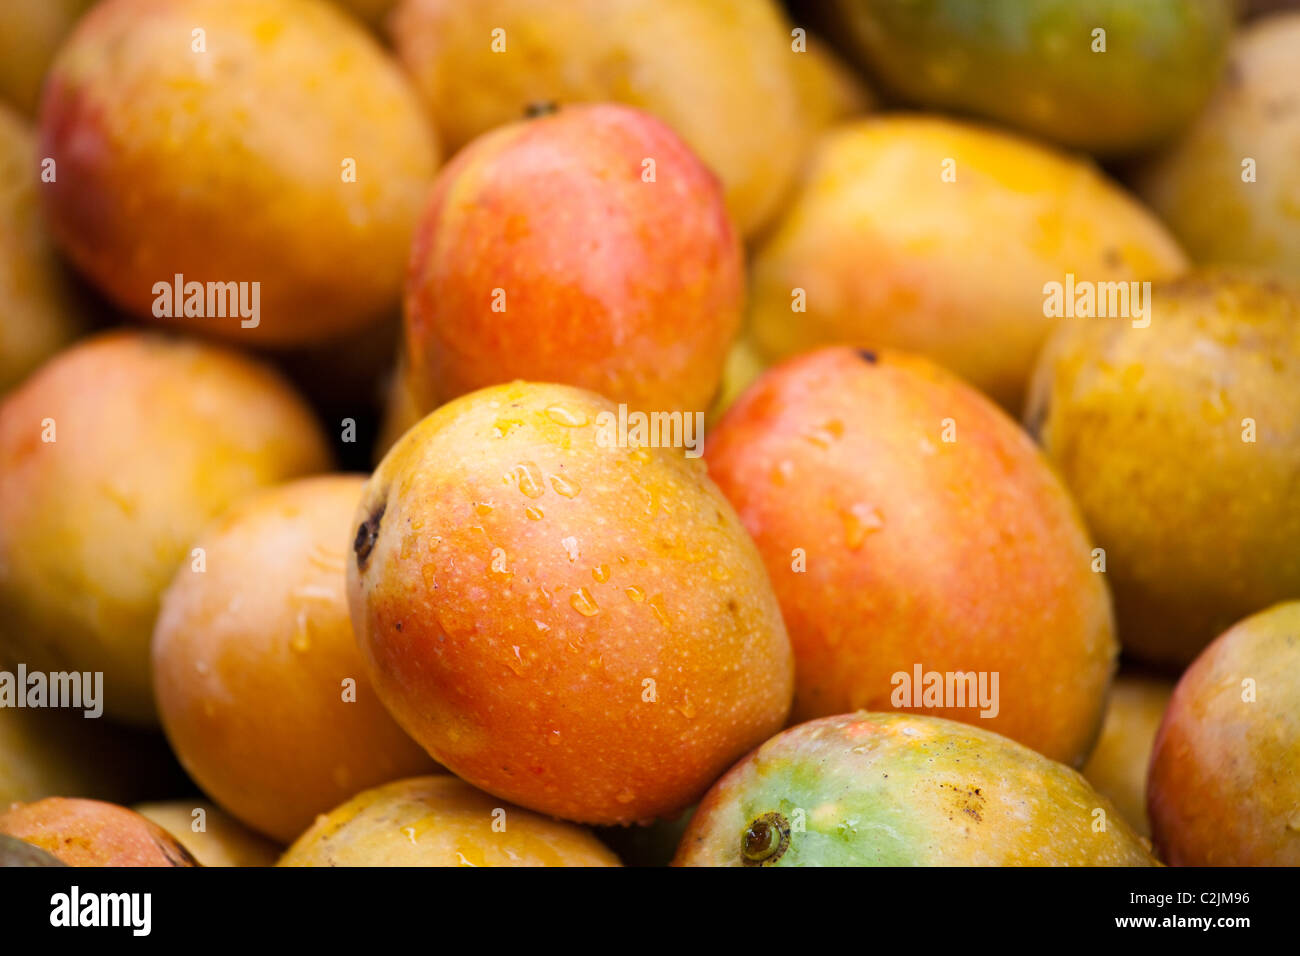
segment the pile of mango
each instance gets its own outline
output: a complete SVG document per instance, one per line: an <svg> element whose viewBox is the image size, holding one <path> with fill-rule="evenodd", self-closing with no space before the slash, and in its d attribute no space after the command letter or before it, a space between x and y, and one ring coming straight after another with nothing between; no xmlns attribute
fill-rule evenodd
<svg viewBox="0 0 1300 956"><path fill-rule="evenodd" d="M0 862L9 865L140 866L1093 865L1300 865L1300 9L1227 0L707 0L7 0L0 8Z"/></svg>

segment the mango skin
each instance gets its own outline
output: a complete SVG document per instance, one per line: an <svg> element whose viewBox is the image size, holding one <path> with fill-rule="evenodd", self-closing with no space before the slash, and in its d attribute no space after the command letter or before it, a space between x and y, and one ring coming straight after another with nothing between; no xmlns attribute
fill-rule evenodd
<svg viewBox="0 0 1300 956"><path fill-rule="evenodd" d="M1025 420L1071 491L1106 558L1106 577L1113 593L1121 643L1132 656L1162 664L1185 664L1232 622L1274 602L1300 595L1300 510L1295 507L1295 475L1300 472L1300 284L1221 271L1152 286L1150 327L1137 329L1126 319L1080 319L1064 322L1042 354ZM1254 421L1255 442L1245 441L1248 418Z"/></svg>
<svg viewBox="0 0 1300 956"><path fill-rule="evenodd" d="M362 789L436 768L423 750L402 731L385 710L367 678L349 616L344 569L354 512L366 479L356 474L311 477L253 492L238 501L193 540L207 555L204 573L195 573L188 562L182 563L162 599L152 644L154 686L163 727L181 763L205 792L246 825L287 845L315 818Z"/></svg>
<svg viewBox="0 0 1300 956"><path fill-rule="evenodd" d="M717 388L727 349L739 326L744 297L743 255L715 178L671 129L647 113L616 105L579 105L493 132L463 149L436 182L413 243L406 297L406 352L419 409L426 412L463 393L518 378L576 385L645 411L704 410ZM655 182L643 181L644 159L655 161Z"/></svg>
<svg viewBox="0 0 1300 956"><path fill-rule="evenodd" d="M1249 266L1300 279L1300 167L1295 158L1300 152L1300 75L1295 66L1300 54L1300 11L1252 22L1233 43L1230 65L1213 99L1182 137L1162 153L1145 164L1135 174L1135 188L1152 209L1161 216L1197 263ZM1255 159L1255 181L1243 181L1245 158Z"/></svg>
<svg viewBox="0 0 1300 956"><path fill-rule="evenodd" d="M616 102L646 110L669 124L723 181L729 212L747 237L772 218L796 174L813 120L802 104L795 60L788 24L773 0L568 0L562 4L523 0L404 0L390 22L393 44L452 152L490 129L518 120L533 103ZM505 30L505 52L493 52L493 30Z"/></svg>
<svg viewBox="0 0 1300 956"><path fill-rule="evenodd" d="M1147 772L1155 736L1173 690L1173 682L1157 677L1121 673L1111 687L1105 719L1096 745L1081 773L1098 792L1112 801L1125 819L1144 838L1151 834L1146 811L1146 790Z"/></svg>
<svg viewBox="0 0 1300 956"><path fill-rule="evenodd" d="M418 209L437 166L437 143L404 76L361 25L319 0L103 0L80 22L52 65L40 112L41 154L57 160L58 180L41 191L52 230L75 265L117 305L138 316L254 346L318 343L379 321L397 305ZM244 329L240 317L155 317L155 282L171 283L178 273L188 282L260 282L260 325ZM205 29L207 53L191 52L191 30ZM356 160L356 182L344 181L344 160Z"/></svg>
<svg viewBox="0 0 1300 956"><path fill-rule="evenodd" d="M1095 741L1118 651L1105 579L1090 568L1090 544L1073 502L1031 441L1000 409L956 378L916 355L833 348L810 353L770 369L735 403L710 434L705 450L709 471L757 542L772 579L796 655L795 720L806 720L857 709L894 710L895 674L915 671L998 672L999 712L983 718L979 707L929 709L933 713L996 731L1063 762L1079 766ZM953 421L955 442L943 441L944 420Z"/></svg>
<svg viewBox="0 0 1300 956"><path fill-rule="evenodd" d="M703 463L672 447L602 447L598 424L615 408L607 399L570 387L519 382L482 390L443 406L405 434L374 472L356 513L354 552L347 564L352 622L378 693L396 720L444 766L481 789L527 808L578 822L627 823L674 814L692 803L735 759L785 724L793 685L793 662L780 611L758 554L731 507L705 474Z"/></svg>
<svg viewBox="0 0 1300 956"><path fill-rule="evenodd" d="M838 37L884 88L905 101L926 108L967 113L1004 123L1063 146L1102 155L1129 154L1163 142L1193 119L1210 94L1223 66L1234 17L1233 0L1014 0L1010 2L972 3L968 0L928 0L924 3L895 0L831 0L830 14ZM1106 30L1106 52L1093 52L1095 28Z"/></svg>
<svg viewBox="0 0 1300 956"><path fill-rule="evenodd" d="M162 828L136 813L121 806L92 800L51 797L33 803L12 805L0 814L0 832L23 840L49 853L70 867L169 867L198 865L189 852Z"/></svg>
<svg viewBox="0 0 1300 956"><path fill-rule="evenodd" d="M404 779L364 792L322 817L289 848L279 866L381 866L452 867L456 866L531 867L564 866L620 866L617 857L587 830L564 821L552 820L502 802L451 776Z"/></svg>
<svg viewBox="0 0 1300 956"><path fill-rule="evenodd" d="M308 408L280 377L261 364L221 348L121 330L90 338L59 354L0 402L0 657L44 671L104 671L105 715L137 724L156 724L149 660L149 644L161 594L182 562L190 563L193 538L220 511L247 490L330 468L330 450ZM51 419L56 441L41 441Z"/></svg>
<svg viewBox="0 0 1300 956"><path fill-rule="evenodd" d="M1145 845L1108 802L1077 773L997 734L932 716L861 712L828 717L796 726L766 742L714 785L696 812L674 859L675 866L1156 866ZM750 824L769 813L780 814L789 825L789 845L760 860L747 859L744 849ZM1094 831L1098 810L1104 812L1105 832Z"/></svg>
<svg viewBox="0 0 1300 956"><path fill-rule="evenodd" d="M146 803L135 806L133 810L165 830L191 854L200 865L210 867L268 867L274 865L282 849L272 842L250 831L215 805L202 800L182 799L170 801ZM204 830L195 832L193 811L203 809Z"/></svg>
<svg viewBox="0 0 1300 956"><path fill-rule="evenodd" d="M0 104L0 395L9 390L83 330L82 304L70 284L72 278L58 258L52 240L42 220L38 204L39 169L34 136L24 120Z"/></svg>
<svg viewBox="0 0 1300 956"><path fill-rule="evenodd" d="M6 0L0 6L0 98L26 116L35 114L44 77L61 41L72 28L77 19L98 0Z"/></svg>
<svg viewBox="0 0 1300 956"><path fill-rule="evenodd" d="M1147 792L1153 839L1164 860L1176 866L1300 866L1300 600L1273 606L1240 622L1215 640L1181 676L1154 743ZM1245 680L1254 681L1254 701L1246 702Z"/></svg>
<svg viewBox="0 0 1300 956"><path fill-rule="evenodd" d="M751 333L769 362L823 345L845 344L902 349L928 355L1018 414L1034 359L1057 320L1044 315L1044 283L1064 280L1069 271L1089 281L1159 279L1185 270L1185 256L1159 222L1088 163L998 131L932 117L893 114L850 122L827 131L815 148L799 188L775 230L756 253L751 274ZM943 181L944 161L953 160L956 182ZM805 312L792 311L801 288Z"/></svg>

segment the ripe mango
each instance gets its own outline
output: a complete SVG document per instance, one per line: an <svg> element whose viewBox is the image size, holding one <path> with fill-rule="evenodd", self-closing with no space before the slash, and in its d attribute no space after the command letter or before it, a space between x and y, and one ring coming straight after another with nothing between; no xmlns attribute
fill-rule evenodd
<svg viewBox="0 0 1300 956"><path fill-rule="evenodd" d="M415 397L424 413L465 392L519 378L576 385L645 411L704 411L716 390L728 347L739 326L744 294L742 252L715 178L669 127L645 112L615 105L581 105L500 129L467 146L437 179L414 241L406 297L406 349Z"/></svg>
<svg viewBox="0 0 1300 956"><path fill-rule="evenodd" d="M310 411L280 376L261 364L221 348L121 330L97 336L60 353L0 402L0 657L42 671L102 671L105 714L134 723L156 722L149 664L149 646L160 595L181 563L193 564L192 539L220 511L247 490L330 468L330 451Z"/></svg>
<svg viewBox="0 0 1300 956"><path fill-rule="evenodd" d="M0 96L27 117L35 113L43 80L60 43L81 15L94 4L97 0L6 0L0 6Z"/></svg>
<svg viewBox="0 0 1300 956"><path fill-rule="evenodd" d="M1184 271L1185 258L1161 223L1086 162L1005 133L933 117L893 114L850 122L831 129L820 140L792 203L756 255L751 274L751 332L758 348L769 362L823 345L842 344L905 349L929 356L1017 413L1036 354L1056 322L1045 307L1044 285L1072 274L1090 281L1159 279Z"/></svg>
<svg viewBox="0 0 1300 956"><path fill-rule="evenodd" d="M320 818L288 849L279 866L389 866L424 867L485 866L530 867L563 866L603 867L620 865L614 854L585 829L505 804L451 776L418 778L394 782L363 793Z"/></svg>
<svg viewBox="0 0 1300 956"><path fill-rule="evenodd" d="M241 822L286 844L300 834L317 817L363 788L434 769L432 760L390 718L367 678L349 618L344 567L351 523L365 481L361 475L328 475L294 481L242 497L194 540L206 557L202 574L183 562L163 596L152 644L154 686L163 727L182 764L202 789Z"/></svg>
<svg viewBox="0 0 1300 956"><path fill-rule="evenodd" d="M692 819L673 863L678 866L1155 866L1147 848L1106 799L1095 792L1078 773L994 733L931 716L859 712L806 722L769 740L714 784Z"/></svg>
<svg viewBox="0 0 1300 956"><path fill-rule="evenodd" d="M120 307L140 317L255 346L316 344L381 320L398 305L407 252L419 209L437 164L438 144L403 73L362 26L321 0L102 0L77 25L52 65L40 111L41 153L57 161L58 179L41 190L52 231L77 267ZM189 283L202 284L204 294L192 299ZM235 310L233 288L249 315ZM167 292L180 280L182 296Z"/></svg>
<svg viewBox="0 0 1300 956"><path fill-rule="evenodd" d="M1300 866L1300 601L1290 601L1258 613L1233 626L1210 645L1183 674L1176 687L1155 740L1147 789L1152 832L1156 847L1171 865L1206 866Z"/></svg>
<svg viewBox="0 0 1300 956"><path fill-rule="evenodd" d="M585 823L626 823L676 813L692 803L731 762L785 724L792 694L793 662L780 611L758 554L735 513L695 459L672 447L652 447L648 435L618 435L616 406L593 393L565 386L518 382L481 390L443 406L401 437L371 477L357 510L348 584L353 624L377 691L391 713L437 760L473 785L532 810Z"/></svg>
<svg viewBox="0 0 1300 956"><path fill-rule="evenodd" d="M193 866L199 865L187 850L162 828L137 813L120 806L93 800L52 797L31 803L12 805L0 813L0 833L15 837L49 853L67 865L76 867Z"/></svg>
<svg viewBox="0 0 1300 956"><path fill-rule="evenodd" d="M768 370L739 398L710 434L705 452L710 474L736 509L764 556L797 658L794 719L803 720L860 709L883 710L923 705L924 711L989 728L1065 763L1079 766L1095 741L1117 652L1105 579L1090 568L1090 544L1073 502L1028 436L981 394L923 358L901 353L832 348L799 357ZM929 674L940 674L944 696L926 697ZM954 681L948 698L948 674L972 674L975 685Z"/></svg>
<svg viewBox="0 0 1300 956"><path fill-rule="evenodd" d="M1196 263L1249 266L1300 279L1300 165L1296 161L1300 146L1300 11L1262 19L1246 27L1233 44L1230 64L1214 97L1192 125L1172 146L1142 166L1134 178L1139 195L1164 219Z"/></svg>
<svg viewBox="0 0 1300 956"><path fill-rule="evenodd" d="M0 394L8 391L84 329L83 304L72 286L72 278L58 258L38 208L39 170L35 139L23 120L0 104Z"/></svg>
<svg viewBox="0 0 1300 956"><path fill-rule="evenodd" d="M1106 577L1113 593L1121 643L1134 656L1167 664L1185 664L1229 624L1271 603L1300 595L1300 510L1295 507L1295 480L1300 471L1300 286L1235 273L1207 273L1152 286L1148 326L1121 318L1065 320L1041 356L1025 419L1075 497L1105 557Z"/></svg>
<svg viewBox="0 0 1300 956"><path fill-rule="evenodd" d="M814 120L802 103L796 63L789 27L774 0L568 0L561 4L521 0L406 0L396 10L389 24L396 52L410 73L451 152L491 129L518 120L533 104L615 102L646 110L670 125L723 181L729 211L745 236L752 235L773 215L796 173Z"/></svg>

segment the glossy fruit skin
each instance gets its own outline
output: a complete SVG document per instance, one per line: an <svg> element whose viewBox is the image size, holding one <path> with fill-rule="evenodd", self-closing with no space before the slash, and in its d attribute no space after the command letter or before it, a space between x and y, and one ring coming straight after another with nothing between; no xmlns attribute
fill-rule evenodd
<svg viewBox="0 0 1300 956"><path fill-rule="evenodd" d="M163 727L179 759L202 789L244 824L287 845L318 816L362 789L435 768L425 752L398 727L380 702L366 675L349 616L344 569L354 512L366 479L356 474L310 477L256 492L239 500L194 540L206 553L206 569L200 574L183 562L163 597L152 644L154 685Z"/></svg>
<svg viewBox="0 0 1300 956"><path fill-rule="evenodd" d="M562 4L523 0L406 0L395 12L390 27L394 48L413 79L448 148L454 151L491 129L519 120L535 104L622 103L661 117L723 181L729 212L744 235L752 236L773 217L796 175L808 137L819 114L806 108L796 70L801 54L793 52L789 26L774 0L567 0Z"/></svg>
<svg viewBox="0 0 1300 956"><path fill-rule="evenodd" d="M0 657L43 671L102 671L105 714L134 723L156 722L149 664L149 643L161 593L182 561L190 561L193 539L207 522L245 491L330 467L330 451L308 408L278 375L255 361L220 348L143 333L117 331L87 339L56 356L0 402Z"/></svg>
<svg viewBox="0 0 1300 956"><path fill-rule="evenodd" d="M1263 268L1300 280L1300 169L1294 159L1300 147L1300 110L1291 105L1300 97L1300 10L1251 23L1234 42L1229 67L1213 99L1180 138L1137 171L1134 184L1141 197L1164 219L1197 263ZM1253 175L1247 180L1246 159L1253 160Z"/></svg>
<svg viewBox="0 0 1300 956"><path fill-rule="evenodd" d="M436 867L477 866L543 867L552 866L619 866L618 858L588 831L572 824L547 818L496 799L449 775L398 781L364 792L320 818L292 845L280 861L279 866L395 866Z"/></svg>
<svg viewBox="0 0 1300 956"><path fill-rule="evenodd" d="M23 120L0 104L0 304L0 395L8 391L77 335L85 325L81 311L84 305L69 284L71 277L60 262L38 209L39 169L34 136Z"/></svg>
<svg viewBox="0 0 1300 956"><path fill-rule="evenodd" d="M406 254L422 200L437 166L437 144L406 78L362 26L330 5L312 0L102 0L79 23L52 65L40 111L41 153L56 160L59 178L41 191L51 229L75 265L116 304L132 314L256 347L315 344L382 320L399 302ZM170 283L178 273L191 283L259 283L260 322L245 328L241 316L158 316L156 283ZM192 30L205 29L205 52L194 52ZM343 164L355 160L354 182Z"/></svg>
<svg viewBox="0 0 1300 956"><path fill-rule="evenodd" d="M246 828L215 805L198 799L180 799L136 805L133 810L165 830L184 846L200 865L210 867L266 867L274 865L280 854L280 847ZM194 830L199 818L194 817L194 810L203 810L202 822L203 830Z"/></svg>
<svg viewBox="0 0 1300 956"><path fill-rule="evenodd" d="M783 725L790 706L794 667L779 610L759 556L732 509L705 474L703 463L674 448L604 446L600 427L615 406L593 393L558 385L516 383L479 391L440 408L401 438L370 479L355 518L357 532L347 572L353 623L377 691L398 722L441 763L477 787L530 809L583 823L625 823L674 814L692 803L731 762Z"/></svg>
<svg viewBox="0 0 1300 956"><path fill-rule="evenodd" d="M1065 281L1068 272L1090 281L1159 279L1179 274L1186 269L1185 256L1160 222L1086 161L997 130L931 116L892 113L834 126L821 138L781 220L756 253L751 272L750 334L769 362L822 346L840 344L902 349L926 354L1018 414L1035 356L1058 320L1045 314L1044 283Z"/></svg>
<svg viewBox="0 0 1300 956"><path fill-rule="evenodd" d="M582 386L644 411L704 410L717 389L727 349L739 326L744 294L742 253L715 178L668 126L646 113L616 105L577 106L497 130L466 147L437 179L412 247L406 302L406 347L415 392L422 412L477 388L521 378ZM654 160L654 182L642 179L645 159Z"/></svg>
<svg viewBox="0 0 1300 956"><path fill-rule="evenodd" d="M1294 507L1294 482L1300 462L1300 286L1238 273L1203 273L1152 287L1150 327L1136 329L1129 320L1086 319L1065 322L1041 355L1025 419L1072 493L1107 560L1106 577L1114 596L1120 638L1126 651L1138 658L1175 665L1188 663L1216 634L1257 609L1300 594L1300 511Z"/></svg>
<svg viewBox="0 0 1300 956"><path fill-rule="evenodd" d="M894 710L895 674L933 671L998 674L999 713L983 718L979 707L926 709L1004 734L1051 757L1076 766L1087 756L1099 727L1117 652L1105 580L1090 569L1090 544L1071 499L1028 437L985 397L923 358L903 353L835 348L816 351L771 368L737 401L710 434L705 453L710 475L730 500L763 553L797 657L794 719L803 720L860 709ZM945 441L945 421L952 422L951 442Z"/></svg>
<svg viewBox="0 0 1300 956"><path fill-rule="evenodd" d="M1016 127L1051 142L1100 155L1130 154L1164 141L1192 120L1210 95L1223 66L1234 17L1232 0L1028 0L971 4L968 0L930 0L924 4L891 0L831 0L831 16L840 40L883 86L905 101L929 109L968 113ZM1105 30L1105 51L1095 51L1097 29Z"/></svg>
<svg viewBox="0 0 1300 956"><path fill-rule="evenodd" d="M1277 605L1246 618L1215 640L1180 677L1153 747L1147 791L1153 838L1164 860L1176 866L1300 866L1300 600Z"/></svg>
<svg viewBox="0 0 1300 956"><path fill-rule="evenodd" d="M1150 829L1146 811L1146 790L1147 772L1155 736L1173 690L1173 681L1151 676L1121 673L1111 687L1105 720L1095 748L1081 772L1094 788L1113 802L1126 821L1143 837L1149 837Z"/></svg>
<svg viewBox="0 0 1300 956"><path fill-rule="evenodd" d="M961 866L1156 865L1145 846L1109 803L1077 773L995 733L927 715L861 712L818 719L792 728L764 743L713 786L696 812L674 859L675 866Z"/></svg>
<svg viewBox="0 0 1300 956"><path fill-rule="evenodd" d="M124 807L92 800L51 797L33 803L12 805L0 814L0 832L23 840L49 853L66 864L73 867L196 866L196 861L172 836L154 823Z"/></svg>

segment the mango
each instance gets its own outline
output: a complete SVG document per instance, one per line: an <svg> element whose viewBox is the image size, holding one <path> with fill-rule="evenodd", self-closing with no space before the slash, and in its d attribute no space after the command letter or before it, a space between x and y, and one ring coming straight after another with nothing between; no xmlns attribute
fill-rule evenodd
<svg viewBox="0 0 1300 956"><path fill-rule="evenodd" d="M923 358L901 353L832 348L813 352L770 369L735 403L709 435L705 453L710 475L731 502L763 554L794 648L797 674L793 719L803 720L855 710L917 709L991 729L1065 763L1080 765L1096 738L1117 653L1106 584L1090 565L1090 543L1073 502L1027 435L985 397Z"/></svg>
<svg viewBox="0 0 1300 956"><path fill-rule="evenodd" d="M441 407L402 437L372 475L358 507L347 578L353 625L379 697L402 726L447 768L473 785L528 809L580 822L620 824L675 814L693 802L729 764L785 724L793 685L793 661L780 612L758 553L732 508L706 475L702 461L639 432L620 433L616 406L600 396L571 387L519 382L475 392Z"/></svg>
<svg viewBox="0 0 1300 956"><path fill-rule="evenodd" d="M160 596L179 565L194 566L193 539L214 516L245 491L330 468L330 452L309 410L280 377L259 363L220 348L121 330L86 340L57 355L0 402L0 658L41 671L103 671L104 712L111 717L147 725L156 721L149 663L149 645Z"/></svg>
<svg viewBox="0 0 1300 956"><path fill-rule="evenodd" d="M1172 682L1159 677L1122 672L1112 685L1105 718L1096 746L1082 770L1083 775L1097 791L1112 801L1126 821L1144 838L1151 833L1146 811L1146 790L1147 772L1154 739L1173 689Z"/></svg>
<svg viewBox="0 0 1300 956"><path fill-rule="evenodd" d="M27 117L35 113L44 77L60 43L81 15L94 4L97 0L6 0L0 7L0 98Z"/></svg>
<svg viewBox="0 0 1300 956"><path fill-rule="evenodd" d="M895 0L830 0L829 17L835 35L886 91L908 103L931 109L968 113L1012 126L1051 142L1100 155L1130 154L1167 140L1194 117L1210 95L1223 67L1234 17L1233 0L1035 0L973 3L968 0L928 0L924 3Z"/></svg>
<svg viewBox="0 0 1300 956"><path fill-rule="evenodd" d="M83 304L71 285L71 278L58 258L38 209L39 170L34 137L23 120L0 104L0 395L12 388L38 366L71 341L84 328Z"/></svg>
<svg viewBox="0 0 1300 956"><path fill-rule="evenodd" d="M893 114L849 122L823 134L790 207L754 259L751 277L751 334L768 362L824 345L842 344L903 349L929 356L1018 414L1035 356L1056 323L1044 294L1047 282L1065 283L1068 273L1088 281L1157 279L1178 274L1187 267L1184 256L1161 223L1085 161L997 131L932 117Z"/></svg>
<svg viewBox="0 0 1300 956"><path fill-rule="evenodd" d="M644 411L704 411L717 388L726 351L739 326L744 293L742 251L714 177L666 125L644 112L617 105L580 105L496 131L466 147L439 177L422 217L413 248L406 297L406 350L417 402L424 413L465 392L519 378L580 386Z"/></svg>
<svg viewBox="0 0 1300 956"><path fill-rule="evenodd" d="M543 4L530 0L404 0L389 21L394 45L450 150L455 151L487 131L520 118L533 104L615 102L646 110L670 125L723 181L729 211L745 236L755 233L773 215L796 174L813 120L803 108L795 64L797 59L788 25L774 0L578 0Z"/></svg>
<svg viewBox="0 0 1300 956"><path fill-rule="evenodd" d="M1197 263L1248 266L1300 279L1300 168L1295 158L1300 148L1300 73L1295 66L1300 54L1300 11L1258 20L1245 28L1233 44L1230 65L1213 99L1182 137L1135 172L1135 185L1142 198L1161 216Z"/></svg>
<svg viewBox="0 0 1300 956"><path fill-rule="evenodd" d="M162 828L136 813L121 806L92 800L51 797L32 803L12 805L0 813L0 833L18 838L50 854L67 865L77 867L166 867L198 865L186 849Z"/></svg>
<svg viewBox="0 0 1300 956"><path fill-rule="evenodd" d="M1145 845L1108 802L1076 772L994 733L936 717L866 711L828 717L799 725L767 741L714 785L693 817L673 863L678 866L1155 866Z"/></svg>
<svg viewBox="0 0 1300 956"><path fill-rule="evenodd" d="M362 26L321 0L102 0L78 23L51 68L40 112L41 154L56 160L58 179L41 190L52 231L76 266L117 305L134 315L254 346L315 344L382 321L398 304L406 257L419 208L437 165L437 142L403 73Z"/></svg>
<svg viewBox="0 0 1300 956"><path fill-rule="evenodd" d="M270 841L250 831L215 805L199 800L184 799L141 804L133 808L137 813L166 830L204 867L271 867L280 856L280 848Z"/></svg>
<svg viewBox="0 0 1300 956"><path fill-rule="evenodd" d="M1230 628L1205 649L1179 679L1155 740L1147 788L1152 834L1157 848L1168 863L1179 866L1300 866L1300 601L1290 601L1256 613Z"/></svg>
<svg viewBox="0 0 1300 956"><path fill-rule="evenodd" d="M1269 604L1300 595L1300 510L1294 505L1295 477L1300 471L1300 286L1238 273L1204 273L1151 287L1149 325L1125 319L1081 318L1064 322L1041 356L1025 420L1075 497L1104 555L1106 577L1113 593L1121 643L1133 656L1162 664L1185 664L1231 623Z"/></svg>
<svg viewBox="0 0 1300 956"><path fill-rule="evenodd" d="M464 866L525 867L568 866L620 866L616 856L585 829L507 805L451 776L416 778L394 782L365 792L320 818L286 852L279 866L391 866L444 867Z"/></svg>
<svg viewBox="0 0 1300 956"><path fill-rule="evenodd" d="M244 824L285 844L295 839L313 820L361 789L433 769L432 761L389 717L366 676L349 617L344 568L351 521L364 485L363 476L331 475L304 479L259 491L239 500L194 540L206 557L202 574L182 563L162 600L152 644L154 686L163 727L182 764L204 791Z"/></svg>

